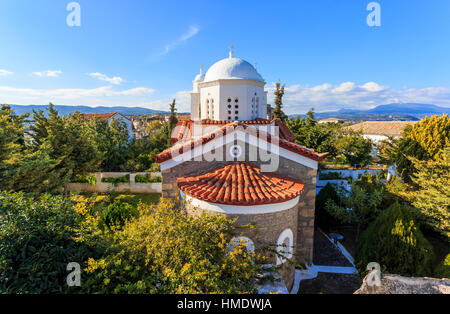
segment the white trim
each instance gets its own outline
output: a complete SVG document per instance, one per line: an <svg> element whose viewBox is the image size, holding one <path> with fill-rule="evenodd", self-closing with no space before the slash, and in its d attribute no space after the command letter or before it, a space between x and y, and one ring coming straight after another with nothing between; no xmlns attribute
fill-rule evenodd
<svg viewBox="0 0 450 314"><path fill-rule="evenodd" d="M290 209L297 205L299 201L300 196L285 202L279 203L259 205L240 206L232 205L219 204L203 201L183 193L182 196L185 196L186 201L190 203L192 206L207 210L225 214L238 214L242 215L261 214L278 212Z"/></svg>
<svg viewBox="0 0 450 314"><path fill-rule="evenodd" d="M287 259L291 259L293 255L294 238L292 230L289 227L282 232L278 238L277 243L277 247L276 249L278 253L279 254L285 257L284 258L278 255L276 257L277 262L276 260L277 265L283 264L286 260ZM284 242L287 238L289 241L289 243L286 248L284 245Z"/></svg>
<svg viewBox="0 0 450 314"><path fill-rule="evenodd" d="M314 160L290 151L272 143L266 141L253 135L249 132L242 131L238 129L234 129L234 130L201 146L188 151L161 163L160 166L162 171L176 166L186 161L192 160L219 147L226 145L236 140L240 140L254 146L258 146L264 144L269 151L272 146L276 146L274 153L285 158L293 161L315 170L318 170L318 162Z"/></svg>

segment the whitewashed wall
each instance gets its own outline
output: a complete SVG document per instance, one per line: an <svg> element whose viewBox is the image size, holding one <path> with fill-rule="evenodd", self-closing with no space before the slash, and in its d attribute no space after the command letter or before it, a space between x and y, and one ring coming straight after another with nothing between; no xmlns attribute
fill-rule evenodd
<svg viewBox="0 0 450 314"><path fill-rule="evenodd" d="M71 192L98 193L112 193L110 192L119 193L146 194L162 193L162 183L136 183L135 180L136 175L146 175L147 172L138 173L120 172L106 172L100 173L91 174L96 176L96 186L88 183L70 183L65 186L65 190ZM102 178L119 178L128 174L130 175L130 183L120 183L116 185L112 184L113 183L102 182ZM150 172L151 178L161 177L161 172Z"/></svg>

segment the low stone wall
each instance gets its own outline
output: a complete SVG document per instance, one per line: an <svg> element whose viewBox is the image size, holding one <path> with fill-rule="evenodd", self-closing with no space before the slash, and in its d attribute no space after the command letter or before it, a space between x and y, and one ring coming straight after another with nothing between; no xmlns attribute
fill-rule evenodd
<svg viewBox="0 0 450 314"><path fill-rule="evenodd" d="M371 286L370 287L366 284L367 276L364 280L362 285L358 290L353 293L358 294L450 294L450 279L440 279L424 277L420 278L406 277L395 275L385 274L381 280L381 287Z"/></svg>
<svg viewBox="0 0 450 314"><path fill-rule="evenodd" d="M70 183L65 186L65 190L71 192L98 193L121 193L144 194L162 193L162 183L136 183L135 180L136 175L146 175L147 172L136 173L122 172L104 172L102 173L95 173L96 181L95 185L88 183ZM118 178L126 175L130 175L130 183L120 183L115 185L111 183L102 182L102 178ZM161 177L161 172L150 173L151 178Z"/></svg>

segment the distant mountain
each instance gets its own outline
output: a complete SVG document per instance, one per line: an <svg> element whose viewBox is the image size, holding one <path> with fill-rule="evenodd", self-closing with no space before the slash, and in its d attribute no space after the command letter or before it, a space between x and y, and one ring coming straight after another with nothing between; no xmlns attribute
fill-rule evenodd
<svg viewBox="0 0 450 314"><path fill-rule="evenodd" d="M332 118L330 117L342 119L345 121L358 121L362 120L371 121L387 121L391 120L412 121L417 121L422 119L426 116L435 115L450 114L450 108L441 107L430 104L406 103L391 103L393 104L380 105L374 108L366 110L348 109L341 109L337 111L316 113L316 118L319 119ZM298 116L302 117L306 115L290 115L289 117L294 118Z"/></svg>
<svg viewBox="0 0 450 314"><path fill-rule="evenodd" d="M70 106L54 105L55 108L60 114L65 115L78 111L82 113L101 113L118 112L124 115L145 115L161 113L162 114L167 114L168 112L150 109L139 107L125 107L121 106L113 107L107 107L101 106L97 107L79 106ZM33 110L37 111L40 110L46 111L47 105L9 105L14 111L17 115L21 115L27 113L32 113Z"/></svg>

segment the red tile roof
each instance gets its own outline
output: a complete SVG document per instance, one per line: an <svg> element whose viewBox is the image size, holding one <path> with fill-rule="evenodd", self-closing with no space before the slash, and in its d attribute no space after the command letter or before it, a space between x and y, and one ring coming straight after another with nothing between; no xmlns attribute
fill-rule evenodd
<svg viewBox="0 0 450 314"><path fill-rule="evenodd" d="M198 176L177 178L178 187L186 194L197 199L213 203L241 206L259 205L286 202L298 196L302 193L304 186L303 182L297 179L287 178L275 173L263 172L255 166L246 162L238 162L229 164L215 170Z"/></svg>
<svg viewBox="0 0 450 314"><path fill-rule="evenodd" d="M83 113L82 116L83 116L85 120L89 121L94 119L95 118L101 121L107 121L112 118L116 115L118 114L118 112L115 112L111 113Z"/></svg>
<svg viewBox="0 0 450 314"><path fill-rule="evenodd" d="M258 118L259 119L252 120L240 121L238 122L247 125L269 125L273 124L279 127L279 132L280 138L285 139L289 141L295 141L296 137L290 130L285 123L278 119L271 120ZM192 135L192 127L195 121L191 120L183 120L179 121L171 137L173 143L180 141L186 141L191 139ZM206 119L201 121L202 126L223 126L234 122L229 121L222 121Z"/></svg>
<svg viewBox="0 0 450 314"><path fill-rule="evenodd" d="M199 147L211 141L217 137L225 136L229 133L233 132L237 127L242 127L245 131L249 126L243 123L237 122L232 122L221 127L211 132L196 138L191 139L185 142L180 142L158 154L154 156L156 162L161 163L172 158L172 153L182 154L192 150L196 147ZM279 146L290 151L319 162L323 160L329 153L318 153L313 150L301 145L299 145L284 139L276 137L259 130L254 130L254 134L259 138L261 137L270 143L278 141Z"/></svg>

